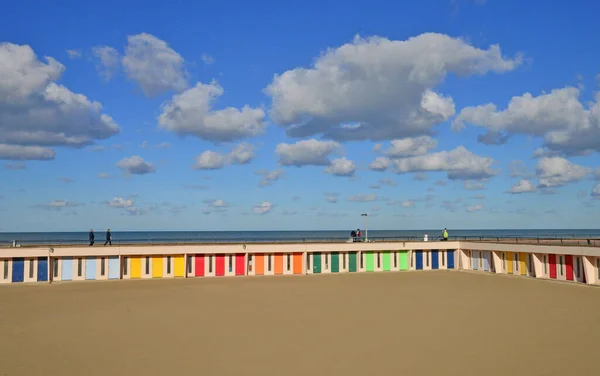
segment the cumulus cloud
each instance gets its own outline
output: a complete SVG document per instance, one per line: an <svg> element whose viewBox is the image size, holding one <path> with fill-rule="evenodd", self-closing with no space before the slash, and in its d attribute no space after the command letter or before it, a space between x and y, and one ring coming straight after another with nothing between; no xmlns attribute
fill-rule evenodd
<svg viewBox="0 0 600 376"><path fill-rule="evenodd" d="M153 173L157 170L154 165L148 162L144 161L144 159L139 156L131 156L120 161L116 163L117 167L127 174L143 175L149 173Z"/></svg>
<svg viewBox="0 0 600 376"><path fill-rule="evenodd" d="M428 136L420 136L418 137L412 137L401 139L392 140L390 148L384 150L383 154L390 158L399 158L422 155L426 154L436 147L438 143L436 140Z"/></svg>
<svg viewBox="0 0 600 376"><path fill-rule="evenodd" d="M264 110L260 108L252 108L246 104L242 109L231 107L220 110L212 109L213 102L224 93L223 88L215 82L208 84L198 83L193 87L179 94L174 95L171 100L163 104L161 108L162 112L158 118L159 127L173 132L179 135L192 135L211 142L222 142L233 141L255 136L263 132L266 127Z"/></svg>
<svg viewBox="0 0 600 376"><path fill-rule="evenodd" d="M384 171L388 169L391 163L389 159L385 157L378 157L369 165L369 169L376 171Z"/></svg>
<svg viewBox="0 0 600 376"><path fill-rule="evenodd" d="M94 57L98 60L96 67L100 75L107 81L113 78L116 72L120 65L121 57L120 53L112 47L106 46L97 46L92 48L92 53Z"/></svg>
<svg viewBox="0 0 600 376"><path fill-rule="evenodd" d="M29 45L18 45L7 43L0 43L0 159L23 160L48 160L54 158L55 152L51 147L55 146L74 147L81 147L92 144L97 140L105 139L119 133L119 127L110 116L103 114L101 104L90 100L83 95L74 93L65 87L56 83L66 68L52 57L45 57L45 62L39 60Z"/></svg>
<svg viewBox="0 0 600 376"><path fill-rule="evenodd" d="M326 173L337 176L343 176L348 177L353 176L356 170L356 166L354 162L343 157L342 158L334 159L332 160L330 165L324 170Z"/></svg>
<svg viewBox="0 0 600 376"><path fill-rule="evenodd" d="M293 144L281 143L276 146L275 152L279 158L279 164L287 166L294 166L298 167L310 165L321 166L325 166L330 164L329 156L333 153L340 147L339 143L331 141L321 141L314 139L299 141Z"/></svg>
<svg viewBox="0 0 600 376"><path fill-rule="evenodd" d="M500 173L492 168L494 160L489 157L482 157L474 154L462 146L460 146L450 151L444 151L418 156L392 160L394 172L400 174L414 172L446 172L449 179L470 180L477 180L492 177Z"/></svg>
<svg viewBox="0 0 600 376"><path fill-rule="evenodd" d="M530 192L534 192L537 190L534 184L528 180L523 179L518 182L518 183L514 184L508 192L510 193L517 194L525 193Z"/></svg>
<svg viewBox="0 0 600 376"><path fill-rule="evenodd" d="M391 40L380 37L362 38L358 36L350 43L327 51L317 59L312 68L296 68L277 75L264 92L272 98L271 118L287 130L289 136L300 137L322 134L335 140L382 140L430 134L432 127L445 121L455 114L453 99L434 92L448 73L464 77L474 75L482 75L491 71L500 73L512 70L521 63L520 57L509 59L502 56L499 46L494 45L485 50L476 48L459 39L436 33L427 33L404 40Z"/></svg>
<svg viewBox="0 0 600 376"><path fill-rule="evenodd" d="M228 153L225 154L209 150L203 152L197 157L193 168L200 170L211 170L220 169L230 165L241 165L250 163L255 158L254 150L254 146L248 143L241 143L235 147Z"/></svg>
<svg viewBox="0 0 600 376"><path fill-rule="evenodd" d="M553 188L563 186L571 182L583 180L591 171L589 168L572 163L566 159L561 157L544 157L539 160L536 168L536 172L538 177L538 188Z"/></svg>
<svg viewBox="0 0 600 376"><path fill-rule="evenodd" d="M370 202L375 201L379 198L377 194L359 194L352 196L348 197L348 201L355 202Z"/></svg>
<svg viewBox="0 0 600 376"><path fill-rule="evenodd" d="M139 85L146 96L152 97L168 90L183 91L187 86L187 80L188 74L185 69L183 57L174 50L164 41L148 33L142 33L136 35L128 36L128 41L122 61L123 67L128 77Z"/></svg>
<svg viewBox="0 0 600 376"><path fill-rule="evenodd" d="M259 204L253 206L252 210L254 214L258 214L261 215L269 213L273 209L273 205L270 202L264 201Z"/></svg>
<svg viewBox="0 0 600 376"><path fill-rule="evenodd" d="M278 180L284 175L284 170L274 170L270 171L264 170L257 170L259 171L255 171L255 174L262 176L261 181L260 179L259 185L262 187L269 186L271 185Z"/></svg>
<svg viewBox="0 0 600 376"><path fill-rule="evenodd" d="M484 139L497 138L499 142L507 140L506 136L513 134L521 134L539 137L543 138L545 148L550 152L566 155L583 155L595 151L600 151L600 93L596 94L595 100L586 107L579 99L580 89L573 87L568 87L560 89L555 89L548 93L543 93L536 97L529 93L511 98L505 110L500 110L492 103L463 109L453 122L453 128L458 131L468 124L484 128L488 135L483 135ZM545 153L544 149L540 149L540 154Z"/></svg>

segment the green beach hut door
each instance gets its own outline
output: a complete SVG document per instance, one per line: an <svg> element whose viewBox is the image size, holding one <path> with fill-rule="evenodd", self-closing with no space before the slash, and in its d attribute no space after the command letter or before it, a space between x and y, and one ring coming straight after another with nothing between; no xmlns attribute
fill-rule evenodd
<svg viewBox="0 0 600 376"><path fill-rule="evenodd" d="M349 272L356 272L357 270L357 252L350 252L349 255Z"/></svg>
<svg viewBox="0 0 600 376"><path fill-rule="evenodd" d="M313 273L321 273L321 253L319 252L314 252L313 255Z"/></svg>

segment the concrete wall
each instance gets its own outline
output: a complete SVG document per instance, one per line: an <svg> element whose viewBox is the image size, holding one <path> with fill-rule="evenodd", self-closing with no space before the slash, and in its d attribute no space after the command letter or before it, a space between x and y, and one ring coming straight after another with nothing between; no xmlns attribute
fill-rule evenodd
<svg viewBox="0 0 600 376"><path fill-rule="evenodd" d="M568 281L576 283L600 284L600 247L458 242L311 243L271 244L160 245L145 245L102 247L10 248L0 250L0 283L33 282L50 279L54 281L69 280L143 279L159 278L228 277L244 275L260 275L329 274L355 272L391 272L404 270L444 270L448 268L449 256L448 251L452 253L455 270L465 270ZM354 256L356 260L354 271L351 266Z"/></svg>

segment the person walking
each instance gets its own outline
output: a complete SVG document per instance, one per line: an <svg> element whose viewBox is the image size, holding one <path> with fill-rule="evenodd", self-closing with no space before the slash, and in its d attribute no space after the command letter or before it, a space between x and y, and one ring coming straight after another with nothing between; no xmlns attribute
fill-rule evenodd
<svg viewBox="0 0 600 376"><path fill-rule="evenodd" d="M93 229L90 229L89 236L89 242L90 242L89 246L93 246L95 241L95 237Z"/></svg>
<svg viewBox="0 0 600 376"><path fill-rule="evenodd" d="M112 238L111 233L109 228L106 233L106 242L104 244L105 247L108 243L111 247L112 245Z"/></svg>
<svg viewBox="0 0 600 376"><path fill-rule="evenodd" d="M448 241L448 232L446 228L444 228L443 233L443 241Z"/></svg>

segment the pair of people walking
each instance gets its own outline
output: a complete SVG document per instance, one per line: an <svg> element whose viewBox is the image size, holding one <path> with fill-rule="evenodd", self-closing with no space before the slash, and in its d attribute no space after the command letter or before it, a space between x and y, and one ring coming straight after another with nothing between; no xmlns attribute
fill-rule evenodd
<svg viewBox="0 0 600 376"><path fill-rule="evenodd" d="M109 228L106 233L106 241L105 241L104 245L105 247L108 243L111 247L112 245L112 238L111 233ZM89 233L89 239L90 243L89 246L93 246L95 242L95 235L93 229L91 229Z"/></svg>

